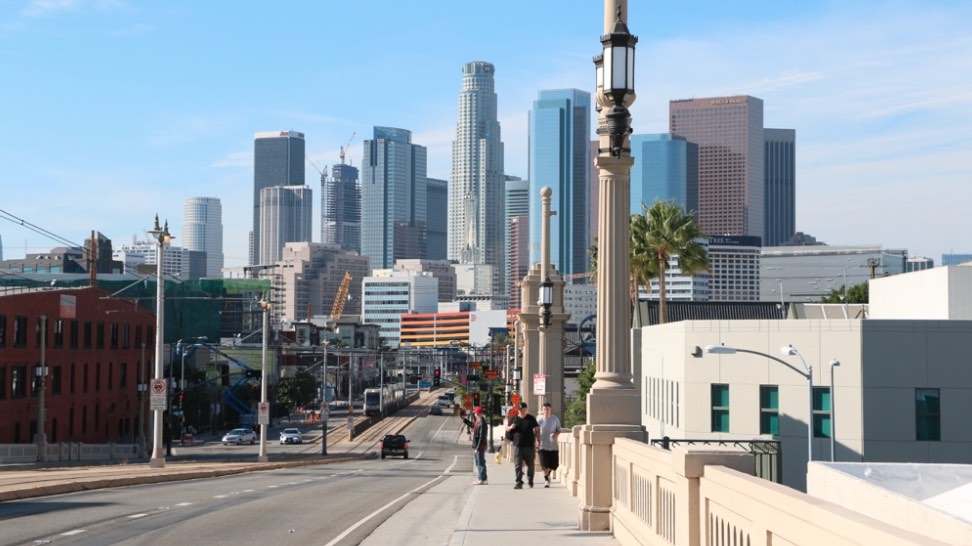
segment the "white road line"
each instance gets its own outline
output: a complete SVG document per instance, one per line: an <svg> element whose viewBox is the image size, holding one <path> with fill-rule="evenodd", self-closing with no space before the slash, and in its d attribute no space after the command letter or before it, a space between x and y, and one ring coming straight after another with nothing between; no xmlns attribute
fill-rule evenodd
<svg viewBox="0 0 972 546"><path fill-rule="evenodd" d="M61 532L61 536L71 536L79 534L80 534L87 531L83 529L77 529L62 533Z"/></svg>
<svg viewBox="0 0 972 546"><path fill-rule="evenodd" d="M139 514L134 514L127 516L127 518L132 519L136 519L148 516L150 514L144 513L137 513Z"/></svg>
<svg viewBox="0 0 972 546"><path fill-rule="evenodd" d="M229 496L227 495L217 495L212 498L223 499L221 498L226 498Z"/></svg>
<svg viewBox="0 0 972 546"><path fill-rule="evenodd" d="M184 506L188 506L194 504L191 502L182 502L184 503L179 503L175 505L180 507Z"/></svg>
<svg viewBox="0 0 972 546"><path fill-rule="evenodd" d="M411 495L439 480L444 475L440 475L393 500L388 503L357 522L324 546L334 546L355 530L363 525L390 507ZM444 472L448 473L458 463L458 456L455 456L452 465Z"/></svg>

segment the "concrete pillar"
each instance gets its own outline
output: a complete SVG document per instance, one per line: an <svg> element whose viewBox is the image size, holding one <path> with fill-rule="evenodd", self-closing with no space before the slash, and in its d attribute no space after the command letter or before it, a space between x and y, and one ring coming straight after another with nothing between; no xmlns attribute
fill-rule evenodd
<svg viewBox="0 0 972 546"><path fill-rule="evenodd" d="M598 120L599 148L596 164L600 172L599 196L598 243L596 370L595 382L587 399L587 424L580 429L582 478L579 489L580 502L579 525L584 530L601 531L610 529L613 484L612 447L615 439L621 436L643 442L647 439L644 428L640 424L640 398L633 380L631 356L629 277L629 246L630 172L633 161L629 151L622 152L618 158L612 155L606 115L612 105L599 88L596 96L601 112ZM619 8L623 20L628 20L627 0L605 0L605 35L613 31ZM634 95L627 97L626 107L634 102ZM629 146L626 136L625 149Z"/></svg>

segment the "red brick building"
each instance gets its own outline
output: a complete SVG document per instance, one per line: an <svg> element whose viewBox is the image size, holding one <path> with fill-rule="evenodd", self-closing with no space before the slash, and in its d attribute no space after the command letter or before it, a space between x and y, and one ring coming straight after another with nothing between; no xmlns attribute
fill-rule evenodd
<svg viewBox="0 0 972 546"><path fill-rule="evenodd" d="M143 378L150 378L154 369L155 317L153 313L124 299L107 299L108 293L98 289L86 288L61 290L49 289L0 296L0 443L30 443L37 429L39 373L41 358L42 329L45 331L44 355L47 371L45 397L47 412L45 429L48 443L67 442L99 443L114 442L132 443L138 433L138 401L139 367L144 366ZM45 327L41 328L42 316L46 317Z"/></svg>

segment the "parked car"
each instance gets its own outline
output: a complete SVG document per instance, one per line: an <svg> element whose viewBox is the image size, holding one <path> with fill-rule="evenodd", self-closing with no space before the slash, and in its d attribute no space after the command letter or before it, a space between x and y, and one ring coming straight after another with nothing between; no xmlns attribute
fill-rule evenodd
<svg viewBox="0 0 972 546"><path fill-rule="evenodd" d="M233 444L238 445L245 443L254 444L256 440L256 434L252 429L244 428L236 428L225 434L222 438L223 445Z"/></svg>
<svg viewBox="0 0 972 546"><path fill-rule="evenodd" d="M408 441L404 435L392 434L388 434L381 440L381 458L385 459L387 455L399 455L408 460Z"/></svg>
<svg viewBox="0 0 972 546"><path fill-rule="evenodd" d="M296 428L287 428L280 432L280 444L302 444L302 436L300 430Z"/></svg>

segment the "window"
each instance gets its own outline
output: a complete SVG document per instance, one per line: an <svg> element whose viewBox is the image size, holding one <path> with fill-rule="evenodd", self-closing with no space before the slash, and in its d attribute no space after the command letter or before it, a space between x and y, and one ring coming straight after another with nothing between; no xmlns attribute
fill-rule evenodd
<svg viewBox="0 0 972 546"><path fill-rule="evenodd" d="M64 338L64 326L63 319L56 319L54 323L54 348L63 348Z"/></svg>
<svg viewBox="0 0 972 546"><path fill-rule="evenodd" d="M76 320L72 320L70 323L70 348L75 349L79 348L79 322Z"/></svg>
<svg viewBox="0 0 972 546"><path fill-rule="evenodd" d="M778 386L772 385L760 385L760 434L779 435L779 411Z"/></svg>
<svg viewBox="0 0 972 546"><path fill-rule="evenodd" d="M14 340L13 347L26 347L27 343L27 316L16 316L14 319L14 329L13 336Z"/></svg>
<svg viewBox="0 0 972 546"><path fill-rule="evenodd" d="M96 325L95 343L97 349L105 349L105 322L98 322Z"/></svg>
<svg viewBox="0 0 972 546"><path fill-rule="evenodd" d="M109 345L111 349L119 349L119 323L112 323L109 325L110 345Z"/></svg>
<svg viewBox="0 0 972 546"><path fill-rule="evenodd" d="M813 417L813 436L817 438L830 438L831 432L831 396L829 387L813 387L813 407L812 411Z"/></svg>
<svg viewBox="0 0 972 546"><path fill-rule="evenodd" d="M11 398L21 398L26 396L26 389L27 377L26 373L27 369L25 366L18 366L11 368Z"/></svg>
<svg viewBox="0 0 972 546"><path fill-rule="evenodd" d="M940 389L934 388L916 388L915 394L916 436L916 440L921 441L941 441L941 428L940 423L941 419L940 406Z"/></svg>
<svg viewBox="0 0 972 546"><path fill-rule="evenodd" d="M128 370L127 363L123 362L119 366L119 387L124 389L127 385L128 381Z"/></svg>
<svg viewBox="0 0 972 546"><path fill-rule="evenodd" d="M52 372L53 370L51 390L52 395L58 395L62 394L62 366L56 366L52 368Z"/></svg>
<svg viewBox="0 0 972 546"><path fill-rule="evenodd" d="M6 377L6 368L0 367L0 400L5 399L7 390Z"/></svg>
<svg viewBox="0 0 972 546"><path fill-rule="evenodd" d="M723 384L713 384L711 387L711 408L712 432L729 432L729 385Z"/></svg>
<svg viewBox="0 0 972 546"><path fill-rule="evenodd" d="M6 315L0 315L0 347L4 347L6 344L6 333L7 319Z"/></svg>
<svg viewBox="0 0 972 546"><path fill-rule="evenodd" d="M83 348L88 349L92 348L92 324L89 322L85 322L83 332Z"/></svg>

